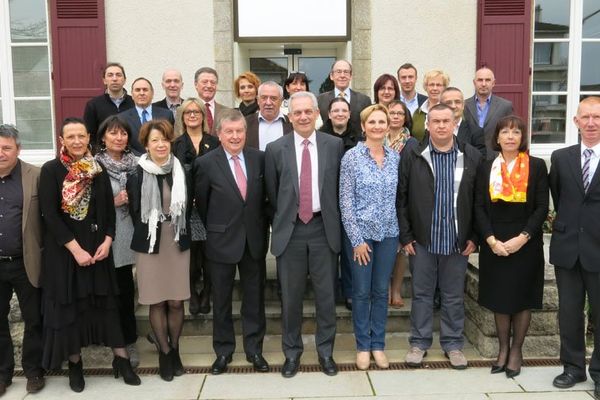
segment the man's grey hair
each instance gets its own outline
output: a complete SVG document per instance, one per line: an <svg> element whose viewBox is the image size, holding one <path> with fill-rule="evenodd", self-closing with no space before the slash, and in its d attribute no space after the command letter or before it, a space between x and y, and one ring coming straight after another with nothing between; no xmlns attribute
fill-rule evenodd
<svg viewBox="0 0 600 400"><path fill-rule="evenodd" d="M277 83L273 81L264 81L258 88L257 95L260 96L263 89L263 87L269 86L272 87L276 87L278 90L280 98L283 99L283 90L282 86Z"/></svg>
<svg viewBox="0 0 600 400"><path fill-rule="evenodd" d="M234 109L228 109L221 112L219 118L217 122L216 129L217 133L220 133L222 126L224 122L232 122L243 121L245 130L247 129L247 125L246 120L242 113L238 110Z"/></svg>
<svg viewBox="0 0 600 400"><path fill-rule="evenodd" d="M216 78L217 84L219 79L218 74L216 70L210 67L201 67L195 72L194 77L194 82L197 82L200 74L205 73L213 74Z"/></svg>
<svg viewBox="0 0 600 400"><path fill-rule="evenodd" d="M0 126L0 137L6 138L10 138L14 139L17 146L19 147L21 146L21 142L17 128L15 126L8 124L3 124L1 125Z"/></svg>
<svg viewBox="0 0 600 400"><path fill-rule="evenodd" d="M310 98L312 101L313 105L313 109L317 110L318 108L318 104L316 96L311 92L303 91L292 94L290 97L288 105L289 109L289 113L293 113L293 101L294 99L305 98Z"/></svg>

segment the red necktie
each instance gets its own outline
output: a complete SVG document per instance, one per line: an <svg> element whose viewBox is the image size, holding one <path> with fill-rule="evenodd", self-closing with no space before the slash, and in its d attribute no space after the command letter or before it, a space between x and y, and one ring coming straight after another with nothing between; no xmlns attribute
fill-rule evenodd
<svg viewBox="0 0 600 400"><path fill-rule="evenodd" d="M213 117L210 103L206 102L205 104L206 108L206 117L209 130L209 132L212 132L213 124Z"/></svg>
<svg viewBox="0 0 600 400"><path fill-rule="evenodd" d="M235 179L239 189L241 195L244 200L246 200L247 188L247 180L240 163L239 157L236 155L230 157L234 160Z"/></svg>
<svg viewBox="0 0 600 400"><path fill-rule="evenodd" d="M310 141L306 138L302 143L304 147L302 154L300 179L299 210L299 218L303 223L308 224L313 217L312 200L312 176L310 152L308 148Z"/></svg>

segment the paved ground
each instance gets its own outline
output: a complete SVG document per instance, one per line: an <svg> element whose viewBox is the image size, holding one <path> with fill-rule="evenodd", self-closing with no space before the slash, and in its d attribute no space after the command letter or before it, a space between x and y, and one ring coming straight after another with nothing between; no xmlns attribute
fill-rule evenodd
<svg viewBox="0 0 600 400"><path fill-rule="evenodd" d="M343 372L332 378L318 372L300 373L293 379L284 379L278 373L259 374L187 375L177 378L172 382L164 382L157 376L142 376L142 385L138 387L127 386L111 377L86 377L86 390L79 395L69 390L67 377L48 377L46 389L36 395L25 395L25 378L15 378L2 400L27 399L53 399L126 400L139 399L150 400L229 399L295 399L331 399L359 400L365 399L464 400L592 400L593 385L590 380L577 386L572 390L557 390L551 384L553 377L562 371L561 367L525 367L520 376L510 380L502 375L491 375L487 368L471 368L464 371L444 370L423 370Z"/></svg>

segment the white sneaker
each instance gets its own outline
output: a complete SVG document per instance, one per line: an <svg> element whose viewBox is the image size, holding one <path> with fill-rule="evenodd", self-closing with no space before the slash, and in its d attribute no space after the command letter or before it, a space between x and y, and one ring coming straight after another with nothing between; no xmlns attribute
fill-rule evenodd
<svg viewBox="0 0 600 400"><path fill-rule="evenodd" d="M453 350L449 352L446 352L445 355L450 361L450 363L453 369L457 369L459 370L466 369L468 365L468 362L462 351L457 349L458 350Z"/></svg>
<svg viewBox="0 0 600 400"><path fill-rule="evenodd" d="M421 349L417 347L411 347L407 354L406 353L405 361L408 366L416 368L422 367L423 358L427 355L427 351Z"/></svg>
<svg viewBox="0 0 600 400"><path fill-rule="evenodd" d="M139 355L135 342L126 346L126 350L129 356L129 360L131 365L134 369L138 367L140 362Z"/></svg>

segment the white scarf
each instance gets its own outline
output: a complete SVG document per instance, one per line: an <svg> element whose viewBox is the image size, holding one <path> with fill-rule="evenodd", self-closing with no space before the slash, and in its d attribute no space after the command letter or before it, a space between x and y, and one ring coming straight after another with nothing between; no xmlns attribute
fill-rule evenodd
<svg viewBox="0 0 600 400"><path fill-rule="evenodd" d="M163 222L166 218L162 210L162 201L160 191L158 185L157 175L164 175L172 172L173 184L171 190L171 200L169 208L169 213L175 236L174 240L178 243L180 233L185 233L186 227L186 204L187 200L185 178L184 170L176 157L170 155L166 164L159 166L149 159L148 154L143 154L137 163L143 168L143 177L141 189L141 222L148 224L148 236L150 243L148 253L152 253L156 240L156 236L158 221Z"/></svg>

